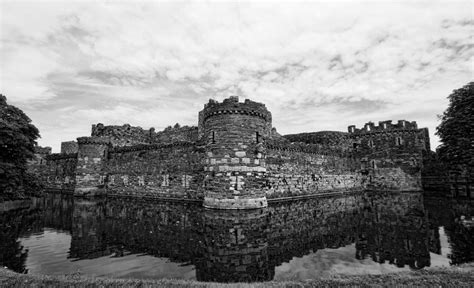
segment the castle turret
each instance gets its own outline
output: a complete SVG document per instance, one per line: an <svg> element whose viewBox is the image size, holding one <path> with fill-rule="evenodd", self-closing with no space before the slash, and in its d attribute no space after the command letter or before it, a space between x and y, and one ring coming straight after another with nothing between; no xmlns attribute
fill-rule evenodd
<svg viewBox="0 0 474 288"><path fill-rule="evenodd" d="M211 99L199 114L199 134L206 147L205 171L207 170L204 206L209 208L228 209L248 209L266 207L267 201L263 190L264 182L263 176L266 171L265 166L265 151L263 143L271 134L271 114L263 104L247 100L239 102L238 97L234 96L219 103Z"/></svg>
<svg viewBox="0 0 474 288"><path fill-rule="evenodd" d="M78 146L77 164L76 173L76 184L74 194L79 196L84 195L95 195L103 193L105 176L104 167L107 157L108 149L110 145L110 139L107 137L83 137L77 138Z"/></svg>
<svg viewBox="0 0 474 288"><path fill-rule="evenodd" d="M363 127L359 129L354 125L348 126L349 137L353 141L352 146L354 156L361 161L361 170L369 174L369 187L381 190L394 190L417 191L422 190L421 181L421 171L423 160L423 156L430 150L428 128L419 129L417 123L413 121L400 120L395 124L388 120L386 121L380 121L377 126L372 122L366 123Z"/></svg>

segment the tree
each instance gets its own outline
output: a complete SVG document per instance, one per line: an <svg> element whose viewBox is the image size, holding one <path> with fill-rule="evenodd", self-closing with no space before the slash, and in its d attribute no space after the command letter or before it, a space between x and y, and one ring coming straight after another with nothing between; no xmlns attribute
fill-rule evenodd
<svg viewBox="0 0 474 288"><path fill-rule="evenodd" d="M23 186L24 180L27 176L26 171L27 160L33 158L34 154L34 148L36 144L36 140L39 136L39 130L31 123L31 119L20 109L14 106L7 104L7 100L5 96L0 94L0 197L5 199L14 198L18 195Z"/></svg>
<svg viewBox="0 0 474 288"><path fill-rule="evenodd" d="M445 112L440 116L441 123L437 128L436 134L439 136L442 143L439 149L440 158L446 163L456 165L466 165L469 167L474 167L474 82L471 82L459 89L454 90L452 94L448 96L449 101L449 105Z"/></svg>

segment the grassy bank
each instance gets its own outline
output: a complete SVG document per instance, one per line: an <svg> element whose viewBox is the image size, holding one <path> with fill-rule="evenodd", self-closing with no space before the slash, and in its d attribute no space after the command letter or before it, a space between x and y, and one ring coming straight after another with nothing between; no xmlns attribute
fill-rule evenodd
<svg viewBox="0 0 474 288"><path fill-rule="evenodd" d="M345 287L398 287L402 286L419 287L474 287L474 265L417 271L402 274L398 273L379 275L345 276L334 276L329 278L299 282L281 282L243 283L227 284L199 282L195 281L165 279L161 280L112 279L106 278L96 278L84 277L76 275L55 276L29 275L20 274L1 268L0 269L0 286L3 287L142 287L230 287Z"/></svg>

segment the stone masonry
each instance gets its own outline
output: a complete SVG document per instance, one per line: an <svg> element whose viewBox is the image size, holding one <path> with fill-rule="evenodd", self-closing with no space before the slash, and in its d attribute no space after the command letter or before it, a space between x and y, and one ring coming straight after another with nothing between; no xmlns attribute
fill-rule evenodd
<svg viewBox="0 0 474 288"><path fill-rule="evenodd" d="M421 172L424 158L430 148L427 128L418 129L416 122L401 120L394 124L389 121L379 122L378 126L368 122L361 130L349 125L348 132L326 131L280 136L272 126L272 115L263 104L248 100L240 102L238 97L233 96L221 102L210 100L198 114L198 127L181 126L177 124L158 132L153 128L147 130L129 125L117 126L106 126L100 123L92 125L91 137L78 137L77 141L63 142L61 154L48 154L39 148L37 160L34 164L35 170L40 170L47 187L72 190L76 196L105 194L110 195L146 196L157 198L192 199L202 200L205 207L221 209L239 209L262 208L267 206L267 199L323 194L336 191L360 191L368 189L390 191L422 191Z"/></svg>

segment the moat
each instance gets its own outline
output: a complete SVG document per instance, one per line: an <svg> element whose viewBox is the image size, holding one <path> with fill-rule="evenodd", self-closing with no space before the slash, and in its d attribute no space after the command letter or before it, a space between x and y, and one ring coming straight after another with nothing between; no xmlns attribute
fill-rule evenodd
<svg viewBox="0 0 474 288"><path fill-rule="evenodd" d="M376 274L461 264L474 261L474 229L462 220L474 214L474 206L470 200L424 199L421 193L377 193L359 193L294 201L270 202L266 208L250 210L212 210L204 208L200 203L179 201L175 202L121 197L86 199L59 194L48 194L43 198L37 198L20 208L0 213L0 265L21 273L48 274L75 274L120 278L172 278L224 282L314 279L334 274Z"/></svg>

